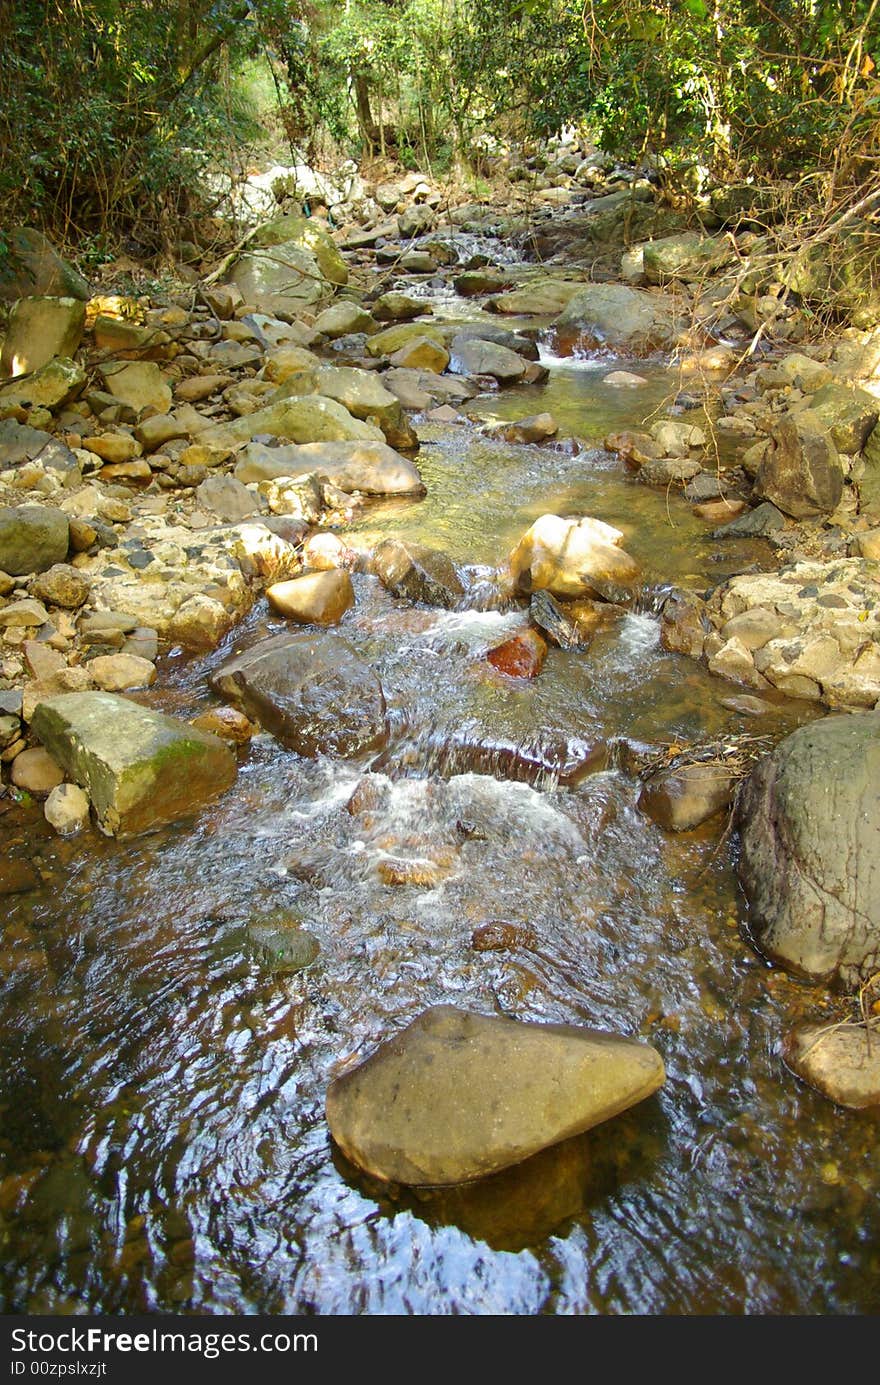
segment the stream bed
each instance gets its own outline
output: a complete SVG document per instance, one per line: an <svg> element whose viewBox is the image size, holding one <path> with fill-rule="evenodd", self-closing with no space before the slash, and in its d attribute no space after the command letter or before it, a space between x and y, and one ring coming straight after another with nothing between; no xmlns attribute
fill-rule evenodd
<svg viewBox="0 0 880 1385"><path fill-rule="evenodd" d="M760 541L720 544L679 498L638 484L600 444L607 431L636 424L678 388L672 373L654 368L641 392L604 387L596 362L552 361L548 383L479 397L467 410L489 420L550 410L581 452L490 441L468 424L420 426L426 499L370 504L353 532L366 545L394 532L438 547L460 564L498 566L538 514L589 514L616 525L645 572L646 598L578 654L552 649L539 679L511 680L489 668L483 655L523 621L522 610L436 611L393 599L372 576L354 575L356 599L340 630L378 671L388 700L391 742L379 761L304 760L261 735L242 756L236 786L199 817L121 844L91 831L69 841L54 836L37 806L0 816L0 848L35 865L41 887L6 899L0 974L0 1222L2 1303L10 1313L387 1314L853 1314L880 1310L878 1113L842 1111L797 1080L780 1059L781 1038L797 1018L829 1014L829 997L769 966L751 946L734 872L736 846L719 818L684 836L666 835L639 812L631 754L728 734L783 737L817 709L782 697L759 723L722 706L738 689L662 648L649 594L669 583L702 589L774 556ZM323 1114L324 1091L336 1070L432 1005L443 1003L535 1021L582 1023L648 1039L661 1053L669 1075L660 1093L610 1122L471 1187L419 1192L370 1183L333 1148ZM205 677L230 651L284 627L263 602L209 660L169 658L150 704L187 717L213 702ZM250 947L247 920L278 910L298 918L321 945L317 961L295 976L272 975ZM418 884L385 884L381 862L408 851L435 861L436 873ZM485 924L509 924L504 948L482 949Z"/></svg>

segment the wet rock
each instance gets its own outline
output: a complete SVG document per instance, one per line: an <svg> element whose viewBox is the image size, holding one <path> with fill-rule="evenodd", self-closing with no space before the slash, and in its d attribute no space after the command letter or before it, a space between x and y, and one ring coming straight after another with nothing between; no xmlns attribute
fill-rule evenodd
<svg viewBox="0 0 880 1385"><path fill-rule="evenodd" d="M264 434L302 444L318 442L355 440L385 442L381 430L374 425L354 418L345 407L335 400L316 395L308 395L300 398L285 398L238 419L204 429L199 435L199 441L212 446L234 446Z"/></svg>
<svg viewBox="0 0 880 1385"><path fill-rule="evenodd" d="M645 781L638 797L638 808L665 830L672 832L690 831L728 806L733 800L737 779L723 764L696 762L673 768L663 768L654 772Z"/></svg>
<svg viewBox="0 0 880 1385"><path fill-rule="evenodd" d="M39 878L31 865L24 860L11 858L0 858L0 897L29 892L37 888L40 883Z"/></svg>
<svg viewBox="0 0 880 1385"><path fill-rule="evenodd" d="M97 688L109 692L121 692L127 690L151 686L156 680L157 672L153 663L141 657L127 653L97 656L88 663L88 671Z"/></svg>
<svg viewBox="0 0 880 1385"><path fill-rule="evenodd" d="M456 292L463 297L473 297L491 293L497 293L505 291L511 285L511 281L499 271L488 268L468 270L454 277L453 284Z"/></svg>
<svg viewBox="0 0 880 1385"><path fill-rule="evenodd" d="M309 758L324 753L352 756L380 747L386 741L385 701L378 678L343 638L329 632L284 633L233 656L210 676L211 687L288 747Z"/></svg>
<svg viewBox="0 0 880 1385"><path fill-rule="evenodd" d="M464 1183L517 1163L539 1150L611 1118L655 1092L665 1079L662 1060L655 1050L634 1040L576 1026L531 1024L472 1014L444 1005L426 1011L358 1067L333 1081L327 1091L326 1114L333 1138L348 1158L377 1178L416 1186Z"/></svg>
<svg viewBox="0 0 880 1385"><path fill-rule="evenodd" d="M409 886L432 889L437 887L450 873L449 867L427 858L406 858L386 856L377 863L376 873L382 883L389 886Z"/></svg>
<svg viewBox="0 0 880 1385"><path fill-rule="evenodd" d="M534 931L529 927L501 921L494 921L475 928L471 936L471 946L476 952L493 951L507 951L520 948L529 949L535 946L537 940Z"/></svg>
<svg viewBox="0 0 880 1385"><path fill-rule="evenodd" d="M664 486L678 485L682 487L701 472L701 464L697 460L673 457L659 459L646 462L639 469L639 480L651 485Z"/></svg>
<svg viewBox="0 0 880 1385"><path fill-rule="evenodd" d="M354 592L349 574L342 570L335 569L317 573L313 573L271 586L267 590L266 595L272 607L284 616L302 623L313 623L323 625L337 624L342 616L354 603Z"/></svg>
<svg viewBox="0 0 880 1385"><path fill-rule="evenodd" d="M201 508L226 523L237 523L249 517L260 510L260 502L257 496L232 475L214 475L206 478L196 489L197 500Z"/></svg>
<svg viewBox="0 0 880 1385"><path fill-rule="evenodd" d="M760 497L771 502L782 512L795 518L803 518L832 512L840 502L843 491L843 473L836 448L828 430L817 416L806 410L798 414L782 416L770 432L770 445L758 469L754 492Z"/></svg>
<svg viewBox="0 0 880 1385"><path fill-rule="evenodd" d="M551 414L546 412L538 415L529 416L511 423L500 423L486 429L487 435L512 443L535 444L555 436L558 432L558 425Z"/></svg>
<svg viewBox="0 0 880 1385"><path fill-rule="evenodd" d="M11 782L17 787L37 796L46 795L64 780L64 775L53 757L42 746L24 750L11 762Z"/></svg>
<svg viewBox="0 0 880 1385"><path fill-rule="evenodd" d="M252 920L247 924L247 933L258 960L263 968L276 975L291 975L301 971L312 965L320 954L320 944L313 934L301 927L300 921L280 910L270 915Z"/></svg>
<svg viewBox="0 0 880 1385"><path fill-rule="evenodd" d="M535 341L524 335L499 326L482 322L451 329L450 339L463 342L475 339L503 346L528 362L538 362L540 353Z"/></svg>
<svg viewBox="0 0 880 1385"><path fill-rule="evenodd" d="M543 316L558 315L584 288L583 281L573 282L547 278L538 280L489 301L486 305L491 311L510 315Z"/></svg>
<svg viewBox="0 0 880 1385"><path fill-rule="evenodd" d="M763 699L745 694L719 699L719 705L738 714L753 717L759 717L764 716L773 711L773 705Z"/></svg>
<svg viewBox="0 0 880 1385"><path fill-rule="evenodd" d="M371 568L385 587L395 595L409 600L452 609L456 608L464 596L464 588L454 565L446 555L438 550L411 541L391 538L380 544L373 554Z"/></svg>
<svg viewBox="0 0 880 1385"><path fill-rule="evenodd" d="M677 420L663 419L651 426L650 435L658 445L665 457L687 457L691 449L704 447L706 443L706 433L700 428Z"/></svg>
<svg viewBox="0 0 880 1385"><path fill-rule="evenodd" d="M90 807L88 797L78 785L62 782L52 789L47 798L44 807L44 814L46 819L59 835L66 836L74 835L87 826L90 819Z"/></svg>
<svg viewBox="0 0 880 1385"><path fill-rule="evenodd" d="M14 377L39 369L57 356L73 358L80 344L85 326L85 306L82 301L71 297L51 298L53 297L21 297L15 304L10 315L5 337L0 354L0 374Z"/></svg>
<svg viewBox="0 0 880 1385"><path fill-rule="evenodd" d="M88 283L73 266L63 259L49 240L40 232L31 228L15 228L9 236L10 258L5 260L0 276L0 297L10 302L30 295L71 297L85 302L90 298L91 291Z"/></svg>
<svg viewBox="0 0 880 1385"><path fill-rule="evenodd" d="M557 596L596 595L618 601L620 594L632 594L639 574L638 565L619 545L623 537L622 532L602 522L589 517L579 520L544 514L530 527L509 557L509 569L514 584L525 593L544 588Z"/></svg>
<svg viewBox="0 0 880 1385"><path fill-rule="evenodd" d="M130 836L193 813L225 792L236 778L236 757L222 741L175 719L104 691L64 694L39 703L34 712L31 728L62 767L67 777L84 789L90 799L100 828L108 836Z"/></svg>
<svg viewBox="0 0 880 1385"><path fill-rule="evenodd" d="M872 1032L866 1025L851 1023L833 1026L803 1025L785 1038L783 1054L787 1066L799 1077L838 1105L858 1111L880 1104L880 1035L875 1027Z"/></svg>
<svg viewBox="0 0 880 1385"><path fill-rule="evenodd" d="M547 591L539 590L532 594L529 609L530 618L556 647L569 650L579 650L587 648L600 625L604 623L602 608L595 603L584 601L560 604Z"/></svg>
<svg viewBox="0 0 880 1385"><path fill-rule="evenodd" d="M486 375L493 377L503 384L521 380L526 372L527 362L506 347L492 342L470 337L463 338L456 336L451 343L451 368L458 373L481 376Z"/></svg>
<svg viewBox="0 0 880 1385"><path fill-rule="evenodd" d="M525 629L489 651L486 656L487 661L499 671L509 676L528 678L536 677L543 667L547 651L547 644L538 632L532 629Z"/></svg>
<svg viewBox="0 0 880 1385"><path fill-rule="evenodd" d="M623 370L615 370L602 377L602 383L615 388L633 388L648 384L646 378L637 374Z"/></svg>
<svg viewBox="0 0 880 1385"><path fill-rule="evenodd" d="M77 397L86 381L86 373L75 361L66 357L56 357L29 375L0 387L0 407L55 410L63 407Z"/></svg>
<svg viewBox="0 0 880 1385"><path fill-rule="evenodd" d="M707 501L694 505L693 512L696 517L709 523L716 525L731 521L739 517L747 508L747 504L743 499L730 498Z"/></svg>
<svg viewBox="0 0 880 1385"><path fill-rule="evenodd" d="M785 528L785 518L778 508L772 503L765 501L746 513L714 530L713 538L724 539L766 537Z"/></svg>
<svg viewBox="0 0 880 1385"><path fill-rule="evenodd" d="M618 284L592 284L576 293L556 320L557 331L562 334L574 332L598 345L603 345L641 355L673 348L684 328L683 314L671 298Z"/></svg>
<svg viewBox="0 0 880 1385"><path fill-rule="evenodd" d="M191 724L199 730L218 736L222 739L237 745L247 744L253 737L257 729L243 713L231 706L223 706L210 709L192 720Z"/></svg>
<svg viewBox="0 0 880 1385"><path fill-rule="evenodd" d="M167 624L166 631L169 640L190 649L203 652L215 649L235 623L236 613L234 609L230 609L220 601L204 593L198 593L179 604Z"/></svg>
<svg viewBox="0 0 880 1385"><path fill-rule="evenodd" d="M880 765L880 712L825 718L799 728L755 766L737 805L742 847L739 875L750 904L750 930L760 950L799 975L814 981L840 981L854 987L880 969L880 872L874 866L880 799L876 790Z"/></svg>
<svg viewBox="0 0 880 1385"><path fill-rule="evenodd" d="M608 745L602 740L588 741L580 737L542 732L517 739L501 736L477 722L469 721L452 731L441 730L431 735L428 748L433 771L445 778L463 774L487 775L499 780L526 783L542 790L559 785L570 787L578 784L589 775L605 769L608 759Z"/></svg>
<svg viewBox="0 0 880 1385"><path fill-rule="evenodd" d="M681 653L693 658L701 658L704 641L711 628L706 612L705 602L697 593L680 589L672 592L664 601L660 609L661 627L661 645L670 652Z"/></svg>
<svg viewBox="0 0 880 1385"><path fill-rule="evenodd" d="M57 563L38 575L31 583L29 589L31 596L39 600L70 610L78 609L87 601L90 591L90 583L81 570L65 563Z"/></svg>

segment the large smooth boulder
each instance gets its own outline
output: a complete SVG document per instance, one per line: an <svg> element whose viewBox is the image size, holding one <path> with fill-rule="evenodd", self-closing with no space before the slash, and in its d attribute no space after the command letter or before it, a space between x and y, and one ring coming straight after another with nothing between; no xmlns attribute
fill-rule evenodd
<svg viewBox="0 0 880 1385"><path fill-rule="evenodd" d="M72 358L81 343L85 321L85 305L81 300L71 297L44 297L28 296L18 300L11 313L0 357L0 374L14 377L37 370L56 356Z"/></svg>
<svg viewBox="0 0 880 1385"><path fill-rule="evenodd" d="M13 576L34 572L42 572L66 560L69 544L69 520L65 512L52 506L26 505L20 507L0 509L0 570Z"/></svg>
<svg viewBox="0 0 880 1385"><path fill-rule="evenodd" d="M99 827L107 836L130 836L193 813L228 790L236 777L236 757L219 738L202 732L181 721L106 692L79 692L49 698L36 705L31 723L32 730L71 780L88 792Z"/></svg>
<svg viewBox="0 0 880 1385"><path fill-rule="evenodd" d="M598 345L639 355L672 348L678 341L684 322L680 311L669 297L636 289L620 284L590 284L573 297L554 323L561 334L574 332Z"/></svg>
<svg viewBox="0 0 880 1385"><path fill-rule="evenodd" d="M330 290L315 255L310 250L289 241L263 250L257 249L241 256L230 273L230 280L241 293L245 302L270 315L280 312L294 315L320 301Z"/></svg>
<svg viewBox="0 0 880 1385"><path fill-rule="evenodd" d="M464 596L464 588L454 565L447 555L441 551L408 540L389 538L381 543L374 552L371 563L372 569L385 587L395 595L414 601L454 609Z"/></svg>
<svg viewBox="0 0 880 1385"><path fill-rule="evenodd" d="M663 237L645 244L643 252L643 268L646 279L652 284L659 284L672 280L691 282L700 280L713 270L721 267L732 258L733 250L730 242L714 237L702 235L696 232L684 232L679 234Z"/></svg>
<svg viewBox="0 0 880 1385"><path fill-rule="evenodd" d="M517 588L526 593L541 589L562 597L595 596L616 601L632 595L641 571L636 561L619 546L624 536L620 531L601 521L588 517L578 520L549 514L540 517L525 533L511 554L508 563L512 579Z"/></svg>
<svg viewBox="0 0 880 1385"><path fill-rule="evenodd" d="M464 338L458 336L452 340L450 368L455 372L473 375L490 375L502 383L512 383L522 378L527 368L527 361L503 345L477 338Z"/></svg>
<svg viewBox="0 0 880 1385"><path fill-rule="evenodd" d="M322 311L316 318L314 324L314 331L320 335L333 339L353 333L368 332L376 326L375 320L368 311L358 304L347 300L341 300Z"/></svg>
<svg viewBox="0 0 880 1385"><path fill-rule="evenodd" d="M829 431L817 415L807 410L797 414L784 415L772 428L768 447L758 469L755 481L755 494L769 501L785 514L800 519L833 512L842 499L844 479L838 453Z"/></svg>
<svg viewBox="0 0 880 1385"><path fill-rule="evenodd" d="M575 282L539 279L488 301L486 306L495 312L506 315L557 316L584 288L583 282Z"/></svg>
<svg viewBox="0 0 880 1385"><path fill-rule="evenodd" d="M75 268L62 258L48 239L39 231L29 228L20 228L12 231L9 238L11 255L0 272L0 298L11 301L30 295L71 297L86 302L92 296L89 284Z"/></svg>
<svg viewBox="0 0 880 1385"><path fill-rule="evenodd" d="M86 373L77 362L68 357L54 357L31 374L14 380L0 388L0 407L46 408L51 410L62 407L78 395L86 381Z"/></svg>
<svg viewBox="0 0 880 1385"><path fill-rule="evenodd" d="M358 491L375 495L423 495L425 486L415 465L396 452L383 441L341 441L335 442L309 443L297 446L268 447L259 443L251 443L244 449L235 469L235 476L243 485L284 476L295 477L316 472L338 488L348 492Z"/></svg>
<svg viewBox="0 0 880 1385"><path fill-rule="evenodd" d="M654 1048L633 1039L574 1025L524 1023L502 1017L478 1015L441 1004L426 1011L355 1069L335 1079L327 1089L326 1114L332 1136L348 1159L377 1178L415 1186L447 1185L472 1181L521 1161L540 1150L598 1125L654 1093L665 1081L664 1063Z"/></svg>
<svg viewBox="0 0 880 1385"><path fill-rule="evenodd" d="M138 413L148 407L164 415L172 406L172 390L157 364L150 361L137 361L123 364L114 362L102 367L102 374L108 391L118 400Z"/></svg>
<svg viewBox="0 0 880 1385"><path fill-rule="evenodd" d="M854 385L835 383L827 383L814 394L810 406L811 412L816 415L829 431L832 441L839 452L852 457L862 450L877 423L880 406L874 396Z"/></svg>
<svg viewBox="0 0 880 1385"><path fill-rule="evenodd" d="M210 676L211 687L290 749L310 758L325 753L348 757L382 747L387 737L384 696L378 678L347 641L333 633L325 632L281 633L231 657Z"/></svg>
<svg viewBox="0 0 880 1385"><path fill-rule="evenodd" d="M284 215L260 226L252 237L249 244L253 248L271 249L290 245L308 251L316 260L325 279L338 287L348 284L348 267L325 225L315 219L292 215Z"/></svg>
<svg viewBox="0 0 880 1385"><path fill-rule="evenodd" d="M287 378L275 398L308 396L314 393L334 400L343 405L354 418L367 420L378 425L390 445L401 445L410 435L404 420L401 403L396 396L384 388L380 378L373 372L353 367L338 367L321 365L318 369L298 371Z"/></svg>
<svg viewBox="0 0 880 1385"><path fill-rule="evenodd" d="M295 398L282 398L254 412L222 424L203 429L199 435L199 442L213 446L235 446L262 434L283 438L295 443L356 440L384 442L384 436L377 426L354 418L343 405L334 400L316 394Z"/></svg>
<svg viewBox="0 0 880 1385"><path fill-rule="evenodd" d="M828 716L798 729L755 766L737 804L742 847L739 875L750 904L750 930L760 950L801 976L824 983L837 980L854 987L880 968L880 712Z"/></svg>

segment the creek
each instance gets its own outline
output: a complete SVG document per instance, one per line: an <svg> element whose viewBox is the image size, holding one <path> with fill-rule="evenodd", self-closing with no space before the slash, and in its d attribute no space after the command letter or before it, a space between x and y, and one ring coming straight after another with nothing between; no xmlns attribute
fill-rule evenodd
<svg viewBox="0 0 880 1385"><path fill-rule="evenodd" d="M499 443L466 424L420 426L425 500L372 503L354 527L359 544L401 533L444 549L458 563L496 567L540 513L586 513L615 524L645 571L645 598L579 653L551 649L542 675L529 683L493 672L482 656L524 620L521 609L437 611L394 600L372 576L354 575L357 600L340 629L379 672L389 707L391 745L378 762L305 761L261 735L243 755L235 788L198 818L128 841L53 836L37 806L0 818L0 846L36 866L40 888L7 899L0 972L2 1295L7 1312L357 1314L796 1314L872 1312L880 1308L880 1209L876 1114L844 1112L792 1077L780 1059L781 1038L796 1018L821 1012L822 994L768 966L751 946L734 872L736 846L719 818L684 836L666 835L639 812L631 754L726 734L782 737L816 710L779 696L760 724L721 706L737 689L660 646L652 594L669 582L702 589L773 555L760 541L719 544L679 497L640 485L600 445L607 431L636 424L679 387L674 371L652 366L640 391L605 387L599 362L551 359L547 384L481 396L466 407L488 421L550 410L583 451ZM442 1192L389 1188L369 1182L333 1149L323 1114L324 1090L339 1065L439 1002L536 1021L581 1023L646 1038L661 1051L669 1076L660 1093L620 1117L479 1184ZM213 702L205 676L231 650L284 627L263 602L210 659L168 658L150 704L187 717ZM247 920L280 909L300 919L321 945L318 960L292 977L268 972L249 944ZM377 869L389 855L429 852L439 868L427 884L387 885ZM486 923L513 924L505 950L478 950L473 935ZM368 770L370 790L357 813L346 806Z"/></svg>

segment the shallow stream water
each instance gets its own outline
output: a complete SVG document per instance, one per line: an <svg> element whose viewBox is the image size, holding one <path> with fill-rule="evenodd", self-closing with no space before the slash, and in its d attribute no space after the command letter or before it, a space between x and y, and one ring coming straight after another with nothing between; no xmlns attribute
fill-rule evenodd
<svg viewBox="0 0 880 1385"><path fill-rule="evenodd" d="M841 1111L793 1077L780 1060L781 1037L798 1017L837 1014L830 997L769 967L750 945L734 875L735 844L720 819L682 837L667 836L640 814L630 754L724 734L782 736L816 710L782 698L759 724L721 706L737 689L661 648L650 590L670 582L704 588L773 555L757 544L719 545L679 498L638 485L600 445L608 430L636 423L678 387L670 373L654 369L641 392L611 390L596 363L554 362L547 385L480 397L467 410L489 420L548 410L586 445L580 453L491 442L466 423L426 428L419 462L429 490L425 500L372 505L355 528L359 543L401 532L443 548L460 564L496 566L539 513L587 513L616 524L645 570L647 597L580 654L552 650L540 678L528 683L495 674L481 656L524 620L521 610L438 612L392 599L371 576L355 576L357 599L341 630L380 672L389 707L392 744L379 762L305 761L261 736L242 757L236 787L201 816L123 844L89 834L66 842L46 828L38 808L0 817L0 847L35 863L41 888L6 899L0 971L2 1297L6 1312L357 1314L621 1314L860 1313L880 1310L878 1115ZM423 1193L372 1185L333 1150L322 1110L326 1085L339 1066L440 1001L527 1020L577 1022L646 1038L661 1051L669 1077L658 1095L594 1130L467 1189ZM322 945L318 961L294 977L268 975L248 944L247 920L280 909L300 919ZM263 604L211 660L169 660L154 706L185 716L212 702L205 675L232 648L282 627ZM384 885L378 869L387 856L429 856L438 867L432 884ZM477 951L473 932L491 921L518 926L507 951ZM358 813L346 805L368 769L376 775Z"/></svg>

